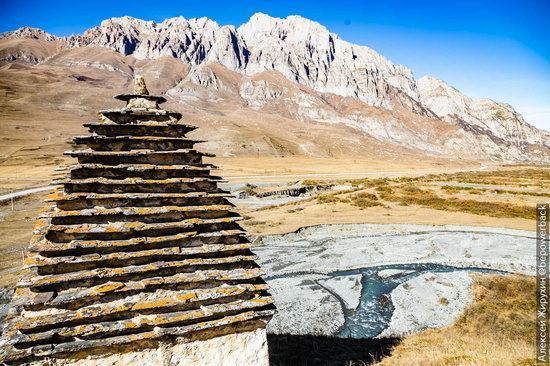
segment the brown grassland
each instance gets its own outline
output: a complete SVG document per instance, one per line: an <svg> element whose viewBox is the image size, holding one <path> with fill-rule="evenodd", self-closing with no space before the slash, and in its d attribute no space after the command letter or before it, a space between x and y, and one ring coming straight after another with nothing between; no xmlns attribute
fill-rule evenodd
<svg viewBox="0 0 550 366"><path fill-rule="evenodd" d="M454 325L446 328L426 330L416 335L405 337L392 351L391 355L375 365L382 366L448 366L465 365L488 366L498 365L523 366L535 364L535 328L536 316L535 279L531 277L509 275L505 276L491 275L476 275L474 285L474 301Z"/></svg>
<svg viewBox="0 0 550 366"><path fill-rule="evenodd" d="M417 176L350 179L325 179L319 180L309 179L304 182L308 185L339 184L347 184L350 189L323 193L298 201L255 209L242 209L248 219L243 223L252 234L275 234L293 231L303 226L333 223L380 223L446 225L444 224L500 227L525 230L534 230L535 204L550 196L550 189L545 188L550 184L550 169L542 167L519 167L493 170ZM489 185L487 181L498 182L498 185Z"/></svg>

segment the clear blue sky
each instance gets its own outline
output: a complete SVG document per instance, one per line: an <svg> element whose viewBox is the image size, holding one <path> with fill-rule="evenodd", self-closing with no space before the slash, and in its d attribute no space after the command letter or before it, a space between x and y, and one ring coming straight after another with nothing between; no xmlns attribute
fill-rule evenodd
<svg viewBox="0 0 550 366"><path fill-rule="evenodd" d="M404 0L350 1L346 0L316 1L278 0L193 1L185 0L171 2L161 1L30 1L12 1L0 0L0 31L8 31L24 26L38 27L57 35L80 33L107 18L127 15L147 20L161 21L167 18L181 15L186 18L206 16L222 24L240 25L256 12L260 11L273 16L301 15L321 23L345 40L370 47L397 63L410 67L417 78L428 74L444 80L474 98L488 97L497 101L510 103L532 124L550 131L550 0L461 0Z"/></svg>

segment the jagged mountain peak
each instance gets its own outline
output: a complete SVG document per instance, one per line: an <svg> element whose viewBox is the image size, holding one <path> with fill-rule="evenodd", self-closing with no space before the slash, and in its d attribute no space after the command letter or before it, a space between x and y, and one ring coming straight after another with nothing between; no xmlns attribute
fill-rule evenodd
<svg viewBox="0 0 550 366"><path fill-rule="evenodd" d="M253 15L249 20L238 28L239 33L247 32L250 28L259 32L276 33L280 37L294 43L302 42L314 35L325 37L331 36L338 39L338 36L332 33L325 27L319 23L298 15L291 15L284 18L272 17L264 13L258 12Z"/></svg>
<svg viewBox="0 0 550 366"><path fill-rule="evenodd" d="M214 30L222 27L215 21L207 17L193 18L187 19L181 16L168 18L159 23L154 21L148 21L128 16L123 16L121 17L116 17L107 19L101 22L99 28L106 28L114 26L122 27L127 29L146 30L154 31L160 33L166 31L170 31L172 27L179 28L189 28ZM234 29L235 29L233 25L223 26Z"/></svg>
<svg viewBox="0 0 550 366"><path fill-rule="evenodd" d="M429 76L425 75L427 76L423 76L417 80L417 85L419 90L423 91L438 92L442 94L453 95L461 95L467 97L456 88L450 85L444 81L433 76Z"/></svg>
<svg viewBox="0 0 550 366"><path fill-rule="evenodd" d="M493 106L495 105L506 109L513 113L517 113L510 104L507 103L497 102L489 98L472 99L463 93L457 88L449 84L444 81L433 76L423 76L417 80L417 85L420 93L426 95L446 97L451 98L456 101L459 100L463 101L468 104L472 103L480 105L489 105Z"/></svg>
<svg viewBox="0 0 550 366"><path fill-rule="evenodd" d="M441 80L431 76L424 76L417 80L416 84L418 89L420 100L439 116L442 117L442 116L459 114L459 111L467 109L472 100L457 89L449 85Z"/></svg>
<svg viewBox="0 0 550 366"><path fill-rule="evenodd" d="M206 17L187 19L183 17L170 18L161 22L147 21L127 16L108 19L83 34L64 38L52 38L60 41L57 48L31 47L19 47L13 43L0 50L0 61L21 61L29 63L39 63L55 54L60 48L103 47L144 62L170 57L182 61L190 72L186 80L218 92L226 92L221 81L206 66L214 64L222 65L234 75L234 79L248 80L230 90L237 90L249 106L260 108L293 99L300 107L296 115L319 121L330 121L328 117L312 110L322 104L326 94L352 98L370 107L381 108L392 113L408 113L409 119L415 116L437 120L447 128L458 129L474 140L481 136L480 146L490 146L487 150L488 155L516 159L530 150L526 145L548 146L548 135L531 126L509 105L487 99L474 100L436 77L426 76L416 80L410 68L395 64L369 47L350 43L340 38L318 22L294 15L283 18L272 17L263 13L256 13L248 21L237 28L231 25L221 25ZM392 128L379 126L369 132L367 125L374 123L370 117L351 111L353 118L337 116L335 120L342 121L347 120L349 125L359 126L373 136L383 136L393 142L400 140L419 141L404 130L398 131L394 120ZM267 73L278 74L290 82L318 94L314 95L298 92L286 99L269 81L250 80ZM23 28L17 31L1 35L0 38L30 39L35 43L48 37L46 32L30 28ZM105 64L104 68L125 69ZM459 145L456 139L448 143Z"/></svg>
<svg viewBox="0 0 550 366"><path fill-rule="evenodd" d="M432 76L423 76L417 80L417 85L420 95L421 100L426 104L430 104L430 107L438 116L443 117L447 115L452 115L459 116L461 112L483 108L496 108L504 110L511 114L518 114L509 103L500 103L488 98L474 99L467 96L458 89L448 84L442 80ZM440 103L435 103L439 99Z"/></svg>
<svg viewBox="0 0 550 366"><path fill-rule="evenodd" d="M114 17L103 20L100 24L100 27L105 27L114 24L119 24L124 26L147 25L153 25L157 24L153 21L148 21L137 18L136 18L129 16L122 16L120 17Z"/></svg>

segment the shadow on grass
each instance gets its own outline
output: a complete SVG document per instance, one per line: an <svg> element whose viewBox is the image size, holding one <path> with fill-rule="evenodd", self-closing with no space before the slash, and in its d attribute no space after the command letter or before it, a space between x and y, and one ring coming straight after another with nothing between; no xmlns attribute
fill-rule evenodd
<svg viewBox="0 0 550 366"><path fill-rule="evenodd" d="M399 339L395 338L377 339L359 339L306 335L284 335L268 334L269 357L271 366L300 366L304 365L341 366L362 366L371 364L390 354L391 348L399 343Z"/></svg>

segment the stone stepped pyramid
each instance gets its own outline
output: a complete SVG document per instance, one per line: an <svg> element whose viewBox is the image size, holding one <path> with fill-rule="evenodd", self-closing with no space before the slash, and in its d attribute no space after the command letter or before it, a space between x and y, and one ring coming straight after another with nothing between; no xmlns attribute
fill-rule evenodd
<svg viewBox="0 0 550 366"><path fill-rule="evenodd" d="M226 365L253 362L260 365L268 363L264 328L274 312L273 302L244 232L237 222L241 219L227 199L229 194L218 188L219 177L211 175L212 165L203 163L203 156L210 156L193 149L196 142L185 135L196 128L179 122L181 114L160 109L158 105L166 100L162 97L149 95L142 78L137 77L134 93L115 96L128 104L122 109L100 111L101 122L85 124L93 135L74 138L77 144L86 145L87 149L66 152L79 160L69 167L66 177L56 182L63 186L49 197L46 209L37 222L24 264L22 277L16 289L0 346L0 360L9 363L31 363L46 359L53 364L110 364L162 364L170 356L170 365L207 364L208 358L222 360Z"/></svg>

